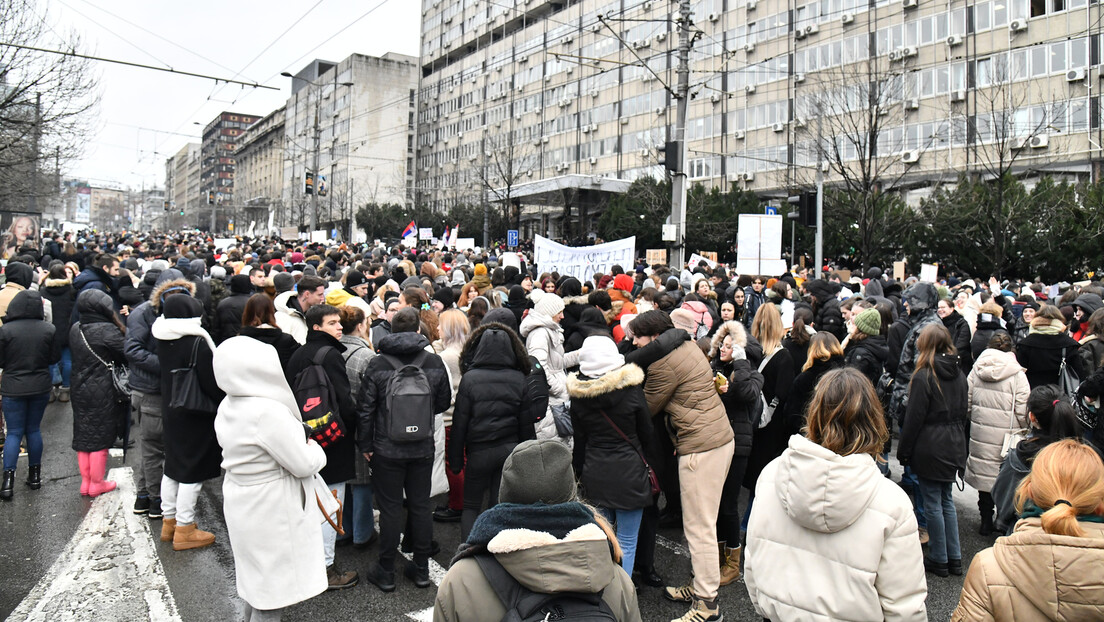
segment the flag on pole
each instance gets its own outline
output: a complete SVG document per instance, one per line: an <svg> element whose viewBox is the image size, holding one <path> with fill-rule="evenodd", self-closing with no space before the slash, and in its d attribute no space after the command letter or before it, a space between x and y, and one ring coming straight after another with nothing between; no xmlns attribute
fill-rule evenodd
<svg viewBox="0 0 1104 622"><path fill-rule="evenodd" d="M443 249L447 246L447 243L449 239L450 233L450 229L446 224L446 228L442 237L440 241L440 248Z"/></svg>
<svg viewBox="0 0 1104 622"><path fill-rule="evenodd" d="M457 243L459 225L453 226L453 228L448 239L448 247L455 247Z"/></svg>
<svg viewBox="0 0 1104 622"><path fill-rule="evenodd" d="M417 228L415 222L411 221L401 234L400 238L401 237L405 239L411 236L417 236Z"/></svg>

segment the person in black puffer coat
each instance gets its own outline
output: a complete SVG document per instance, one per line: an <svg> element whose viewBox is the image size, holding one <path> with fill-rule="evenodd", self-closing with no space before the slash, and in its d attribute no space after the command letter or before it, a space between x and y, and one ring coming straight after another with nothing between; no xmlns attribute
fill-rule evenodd
<svg viewBox="0 0 1104 622"><path fill-rule="evenodd" d="M3 458L4 470L0 496L2 500L12 500L17 461L20 453L20 445L26 436L29 469L27 483L33 490L41 486L41 464L43 445L40 424L48 402L51 386L49 366L55 329L52 324L44 321L43 301L37 291L23 289L12 298L0 329L0 368L4 369L0 381L0 391L7 428Z"/></svg>
<svg viewBox="0 0 1104 622"><path fill-rule="evenodd" d="M125 327L115 314L111 297L100 290L89 289L82 292L77 301L80 322L69 329L67 337L72 346L73 367L72 374L73 441L72 448L78 453L78 463L81 475L80 494L95 496L114 489L116 483L103 481L108 451L126 424L126 419L129 415L129 403L118 399L111 370L104 363L125 365L126 359L124 351Z"/></svg>
<svg viewBox="0 0 1104 622"><path fill-rule="evenodd" d="M231 295L220 301L216 314L216 342L220 343L223 341L239 334L242 326L242 316L246 305L252 293L253 288L247 275L236 275L231 278L230 287Z"/></svg>
<svg viewBox="0 0 1104 622"><path fill-rule="evenodd" d="M525 346L514 332L502 324L493 322L483 324L472 333L461 352L460 363L462 374L453 410L452 427L447 446L448 464L455 474L464 471L464 497L461 521L461 539L466 540L482 508L484 493L490 492L489 506L497 504L502 468L506 458L518 443L535 437L534 420L526 408L529 361Z"/></svg>
<svg viewBox="0 0 1104 622"><path fill-rule="evenodd" d="M952 485L965 470L968 452L968 431L969 415L968 386L959 364L950 333L941 323L924 327L917 340L917 364L908 389L908 400L898 448L898 459L917 476L930 539L925 564L927 570L939 576L947 576L949 571L961 576L962 562L956 510L952 495Z"/></svg>
<svg viewBox="0 0 1104 622"><path fill-rule="evenodd" d="M1089 377L1089 370L1085 369L1084 363L1078 352L1080 344L1068 335L1063 315L1059 309L1051 305L1045 305L1040 310L1032 322L1029 335L1020 342L1016 349L1017 360L1024 367L1030 385L1033 389L1039 386L1059 383L1060 370L1064 351L1067 366L1077 378L1083 379Z"/></svg>
<svg viewBox="0 0 1104 622"><path fill-rule="evenodd" d="M164 472L161 484L161 497L163 514L162 541L172 540L175 551L204 547L214 542L215 535L197 528L195 521L195 506L204 481L220 477L222 452L214 430L214 423L218 405L225 395L215 380L213 368L214 341L202 327L203 309L201 302L190 296L171 296L163 304L163 315L152 324L151 333L157 339L159 360L164 370L194 368L198 379L198 388L210 403L203 409L189 409L172 405L180 396L174 394L174 374L164 371L160 377L164 452Z"/></svg>
<svg viewBox="0 0 1104 622"><path fill-rule="evenodd" d="M215 320L216 310L216 306L212 299L211 287L204 279L206 272L206 263L201 259L192 260L188 265L188 270L184 273L186 279L194 284L196 289L194 297L202 303L204 309L205 325L210 327Z"/></svg>
<svg viewBox="0 0 1104 622"><path fill-rule="evenodd" d="M734 449L733 458L722 491L717 523L717 536L722 562L720 585L727 585L740 577L741 519L739 508L739 497L752 446L753 432L752 426L762 410L763 375L751 366L745 349L738 341L735 334L723 333L726 326L730 326L733 333L743 330L743 326L735 322L724 323L713 339L717 347L714 356L714 369L725 369L724 377L726 381L718 387L734 436ZM720 344L716 340L717 335L721 337Z"/></svg>
<svg viewBox="0 0 1104 622"><path fill-rule="evenodd" d="M805 282L804 287L813 298L814 316L813 327L819 332L828 332L835 336L838 342L846 336L846 329L837 296L841 288L840 284L818 279Z"/></svg>
<svg viewBox="0 0 1104 622"><path fill-rule="evenodd" d="M830 333L818 332L810 341L807 360L800 372L794 379L792 390L787 398L785 411L787 436L801 433L806 421L806 408L813 395L817 383L824 374L844 366L844 352L838 340Z"/></svg>
<svg viewBox="0 0 1104 622"><path fill-rule="evenodd" d="M876 309L866 309L855 316L852 322L855 329L851 335L845 350L845 365L857 370L865 376L871 383L876 388L883 373L888 352L888 348L885 337L881 335L881 313Z"/></svg>
<svg viewBox="0 0 1104 622"><path fill-rule="evenodd" d="M970 344L971 359L975 361L987 347L994 334L999 331L1007 332L1006 325L1002 318L1003 310L995 301L991 300L982 305L978 315L975 331Z"/></svg>
<svg viewBox="0 0 1104 622"><path fill-rule="evenodd" d="M954 345L959 357L960 365L964 374L968 375L972 367L974 358L972 353L970 328L968 323L954 308L953 303L949 300L941 298L937 305L937 314L945 327L951 333Z"/></svg>
<svg viewBox="0 0 1104 622"><path fill-rule="evenodd" d="M148 264L150 267L144 272L139 288L143 295L143 300L149 300L151 294L156 285L161 274L165 268L160 266L166 263L164 260L156 260Z"/></svg>
<svg viewBox="0 0 1104 622"><path fill-rule="evenodd" d="M58 399L63 402L69 401L72 361L69 339L70 321L73 316L73 310L75 302L75 291L63 265L55 262L40 289L41 296L51 304L53 324L55 328L54 353L52 357L56 361L50 365L55 385L60 380L60 388L58 392Z"/></svg>
<svg viewBox="0 0 1104 622"><path fill-rule="evenodd" d="M514 285L510 287L508 300L503 307L512 312L515 316L518 327L520 325L525 313L532 305L531 301L526 296L526 291L519 285Z"/></svg>
<svg viewBox="0 0 1104 622"><path fill-rule="evenodd" d="M617 526L617 538L622 548L622 568L631 575L636 555L637 540L644 509L653 503L649 476L642 457L648 455L653 441L652 416L643 390L644 373L637 365L626 364L611 337L596 335L586 339L580 351L580 374L572 374L567 381L574 433L573 465L585 491L585 497Z"/></svg>
<svg viewBox="0 0 1104 622"><path fill-rule="evenodd" d="M565 338L564 349L565 353L573 352L579 350L586 338L596 335L604 335L613 337L602 310L592 306L587 306L583 310L576 323L571 337Z"/></svg>

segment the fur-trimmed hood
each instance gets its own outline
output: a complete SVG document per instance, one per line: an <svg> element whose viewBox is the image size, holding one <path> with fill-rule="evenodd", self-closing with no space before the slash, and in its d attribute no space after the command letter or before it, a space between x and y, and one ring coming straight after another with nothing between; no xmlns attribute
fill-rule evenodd
<svg viewBox="0 0 1104 622"><path fill-rule="evenodd" d="M43 287L62 287L72 284L72 280L68 278L62 279L48 279L50 278L44 280Z"/></svg>
<svg viewBox="0 0 1104 622"><path fill-rule="evenodd" d="M644 384L644 372L639 366L630 363L595 379L581 379L578 374L572 373L567 377L567 387L569 394L572 398L595 398L622 388Z"/></svg>
<svg viewBox="0 0 1104 622"><path fill-rule="evenodd" d="M150 304L159 315L161 311L161 303L162 295L171 288L182 288L188 291L189 295L194 297L195 293L195 284L183 278L178 279L171 279L162 281L151 291L150 300Z"/></svg>
<svg viewBox="0 0 1104 622"><path fill-rule="evenodd" d="M715 357L719 351L721 345L726 337L731 336L734 344L746 348L747 344L747 333L743 324L736 321L728 321L722 323L712 338L708 355L711 359Z"/></svg>
<svg viewBox="0 0 1104 622"><path fill-rule="evenodd" d="M579 296L575 296L563 297L564 306L574 304L589 305L589 299L587 295L580 295Z"/></svg>

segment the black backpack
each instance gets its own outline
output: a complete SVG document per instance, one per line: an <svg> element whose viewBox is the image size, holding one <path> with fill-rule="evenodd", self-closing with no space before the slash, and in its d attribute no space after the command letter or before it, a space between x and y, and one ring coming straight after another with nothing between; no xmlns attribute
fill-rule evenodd
<svg viewBox="0 0 1104 622"><path fill-rule="evenodd" d="M387 414L384 426L388 438L394 443L408 443L432 440L434 431L434 407L432 389L423 367L428 353L422 351L408 364L389 354L380 354L395 370L386 385L384 396Z"/></svg>
<svg viewBox="0 0 1104 622"><path fill-rule="evenodd" d="M506 609L502 622L533 622L549 620L583 622L609 622L618 620L610 607L602 598L602 592L594 593L563 592L547 594L534 592L524 587L511 575L502 566L492 554L480 554L474 556L485 577Z"/></svg>
<svg viewBox="0 0 1104 622"><path fill-rule="evenodd" d="M296 374L292 388L294 396L304 423L312 429L311 437L325 449L345 437L346 433L337 407L338 401L334 388L323 366L323 362L331 347L323 347L318 350L309 364Z"/></svg>
<svg viewBox="0 0 1104 622"><path fill-rule="evenodd" d="M528 407L535 423L542 420L548 410L549 394L549 385L545 369L538 359L529 355L531 369L526 379Z"/></svg>

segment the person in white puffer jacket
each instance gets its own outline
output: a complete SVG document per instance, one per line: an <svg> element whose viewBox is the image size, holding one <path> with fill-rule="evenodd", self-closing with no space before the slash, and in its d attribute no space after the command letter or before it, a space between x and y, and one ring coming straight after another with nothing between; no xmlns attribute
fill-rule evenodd
<svg viewBox="0 0 1104 622"><path fill-rule="evenodd" d="M969 410L971 423L967 464L963 480L979 492L978 506L981 519L979 534L989 536L996 532L994 525L995 504L991 492L1003 460L1002 451L1007 433L1029 429L1027 402L1030 392L1030 385L1025 373L1012 350L1012 340L1007 332L999 331L994 334L987 347L977 358L968 377Z"/></svg>
<svg viewBox="0 0 1104 622"><path fill-rule="evenodd" d="M564 334L559 322L563 319L565 306L563 299L556 295L535 290L529 295L535 305L521 322L519 332L529 354L537 359L544 368L549 388L549 405L547 415L536 423L536 435L537 439L557 438L570 445L571 441L571 434L562 435L558 433L555 421L556 413L570 421L568 406L569 397L567 392L564 353Z"/></svg>
<svg viewBox="0 0 1104 622"><path fill-rule="evenodd" d="M757 483L756 500L748 528L745 559L745 583L756 613L775 622L846 620L855 622L926 621L926 580L916 521L909 498L901 488L881 474L875 462L888 435L882 411L870 381L855 369L843 368L824 375L809 406L806 436L791 436L787 450L764 469Z"/></svg>

